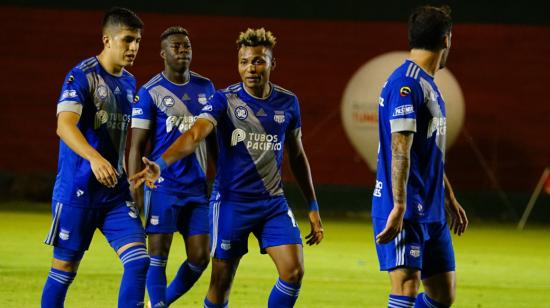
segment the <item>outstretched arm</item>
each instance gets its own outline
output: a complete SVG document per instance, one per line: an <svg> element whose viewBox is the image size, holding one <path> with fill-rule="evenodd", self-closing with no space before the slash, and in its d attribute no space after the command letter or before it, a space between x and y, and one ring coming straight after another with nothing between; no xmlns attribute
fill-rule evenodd
<svg viewBox="0 0 550 308"><path fill-rule="evenodd" d="M77 126L81 115L69 111L59 112L57 119L57 134L69 148L80 156L89 161L92 171L98 182L108 187L113 188L117 184L118 178L118 174L115 168L92 147L85 138Z"/></svg>
<svg viewBox="0 0 550 308"><path fill-rule="evenodd" d="M414 136L412 132L397 132L393 133L391 138L392 142L391 146L392 152L391 174L392 178L391 184L394 204L393 208L388 217L385 229L375 237L378 244L385 244L392 240L398 235L402 228L403 224L403 220L406 210L406 191L410 165L410 152Z"/></svg>
<svg viewBox="0 0 550 308"><path fill-rule="evenodd" d="M151 188L155 187L154 182L159 178L161 170L194 152L202 140L206 138L214 128L214 124L209 120L198 118L192 127L179 137L172 144L161 156L156 162L153 162L144 157L142 159L145 165L145 169L129 178L133 183L135 187L139 187L144 181Z"/></svg>
<svg viewBox="0 0 550 308"><path fill-rule="evenodd" d="M455 196L454 192L448 179L445 173L444 175L444 180L446 191L446 199L445 201L446 209L450 217L450 228L455 234L460 235L466 231L469 222L465 211L457 200Z"/></svg>
<svg viewBox="0 0 550 308"><path fill-rule="evenodd" d="M318 207L310 168L308 160L304 150L300 135L296 134L297 135L287 135L287 139L286 146L291 169L297 182L309 205L309 217L311 228L311 232L306 236L307 244L311 245L320 243L324 236L324 231L321 220Z"/></svg>

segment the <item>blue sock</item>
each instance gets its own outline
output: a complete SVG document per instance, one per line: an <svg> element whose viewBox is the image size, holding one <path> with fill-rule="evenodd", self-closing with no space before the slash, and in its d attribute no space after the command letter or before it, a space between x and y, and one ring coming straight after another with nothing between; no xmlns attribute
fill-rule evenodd
<svg viewBox="0 0 550 308"><path fill-rule="evenodd" d="M43 290L41 302L41 308L55 308L64 307L64 302L68 288L74 279L77 273L61 271L57 269L51 268Z"/></svg>
<svg viewBox="0 0 550 308"><path fill-rule="evenodd" d="M144 300L146 277L150 260L146 250L145 245L140 245L136 246L132 246L119 255L124 267L124 272L120 285L118 303L118 307L144 307Z"/></svg>
<svg viewBox="0 0 550 308"><path fill-rule="evenodd" d="M389 296L388 307L391 308L413 308L415 304L415 298L413 297L403 296L390 294Z"/></svg>
<svg viewBox="0 0 550 308"><path fill-rule="evenodd" d="M279 278L276 283L272 290L268 300L268 307L272 308L287 307L293 307L298 297L300 289L300 284L295 284L286 282Z"/></svg>
<svg viewBox="0 0 550 308"><path fill-rule="evenodd" d="M176 275L173 280L168 287L166 291L166 302L168 306L189 290L199 278L204 270L205 270L206 266L197 266L186 260L180 267Z"/></svg>
<svg viewBox="0 0 550 308"><path fill-rule="evenodd" d="M205 296L204 304L204 308L227 308L228 306L228 302L227 302L223 304L215 304L211 303Z"/></svg>
<svg viewBox="0 0 550 308"><path fill-rule="evenodd" d="M424 293L419 293L417 297L415 303L415 308L448 308L451 306L447 306L436 301L430 298Z"/></svg>
<svg viewBox="0 0 550 308"><path fill-rule="evenodd" d="M151 256L150 265L147 274L147 291L149 295L150 300L152 308L158 308L167 307L168 305L166 301L166 272L165 270L167 262L167 258L159 256Z"/></svg>

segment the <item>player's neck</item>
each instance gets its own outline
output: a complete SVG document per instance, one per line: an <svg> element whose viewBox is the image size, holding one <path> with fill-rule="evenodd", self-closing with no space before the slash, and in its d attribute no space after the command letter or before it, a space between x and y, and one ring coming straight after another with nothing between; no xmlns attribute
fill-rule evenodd
<svg viewBox="0 0 550 308"><path fill-rule="evenodd" d="M122 73L123 67L119 65L116 64L115 61L112 61L105 52L105 50L104 49L97 57L101 66L110 74L116 76L120 76Z"/></svg>
<svg viewBox="0 0 550 308"><path fill-rule="evenodd" d="M415 63L419 66L426 72L432 76L434 76L440 66L441 56L441 52L434 52L426 50L420 49L412 49L410 52L409 59Z"/></svg>
<svg viewBox="0 0 550 308"><path fill-rule="evenodd" d="M268 82L262 87L254 88L247 87L245 84L244 87L245 91L250 95L256 98L263 99L267 98L270 95L271 91L271 84L272 83Z"/></svg>
<svg viewBox="0 0 550 308"><path fill-rule="evenodd" d="M178 84L183 84L187 83L190 79L190 73L188 69L180 72L174 71L167 68L163 71L164 76L170 81L173 83Z"/></svg>

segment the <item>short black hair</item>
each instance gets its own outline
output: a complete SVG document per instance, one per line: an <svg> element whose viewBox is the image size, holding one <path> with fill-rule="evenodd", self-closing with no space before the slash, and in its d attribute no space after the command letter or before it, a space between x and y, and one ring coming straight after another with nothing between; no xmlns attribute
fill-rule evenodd
<svg viewBox="0 0 550 308"><path fill-rule="evenodd" d="M141 19L132 11L128 9L119 7L114 7L105 13L102 22L102 29L104 33L107 28L113 26L122 26L127 27L131 29L142 30L144 25Z"/></svg>
<svg viewBox="0 0 550 308"><path fill-rule="evenodd" d="M431 6L422 6L415 9L409 17L408 24L408 33L409 47L412 49L423 49L433 51L441 50L444 46L444 36L450 34L452 26L452 20L450 15L451 11L449 6L443 6L439 7Z"/></svg>
<svg viewBox="0 0 550 308"><path fill-rule="evenodd" d="M170 36L173 35L181 34L186 36L189 37L189 32L184 28L180 26L174 26L167 28L160 36L161 43L163 41Z"/></svg>

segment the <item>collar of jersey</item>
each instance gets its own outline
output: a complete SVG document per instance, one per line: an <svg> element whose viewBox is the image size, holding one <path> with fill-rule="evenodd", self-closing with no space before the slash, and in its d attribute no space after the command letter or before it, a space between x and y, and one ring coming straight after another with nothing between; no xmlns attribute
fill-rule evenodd
<svg viewBox="0 0 550 308"><path fill-rule="evenodd" d="M159 73L161 74L162 78L163 78L170 83L176 86L184 86L188 84L191 80L191 74L189 71L189 80L187 82L183 83L177 83L173 82L166 77L164 73L164 72Z"/></svg>
<svg viewBox="0 0 550 308"><path fill-rule="evenodd" d="M419 67L420 71L424 73L424 74L428 76L432 79L434 79L434 76L433 76L427 72L419 65L417 63L410 59L406 59L406 62L408 62L412 63L417 66Z"/></svg>
<svg viewBox="0 0 550 308"><path fill-rule="evenodd" d="M96 59L98 63L98 65L102 71L111 76L116 78L120 78L124 76L124 72L127 70L124 68L122 68L121 73L120 75L116 75L112 74L105 69L102 64L99 60L98 56L95 56Z"/></svg>
<svg viewBox="0 0 550 308"><path fill-rule="evenodd" d="M257 97L249 93L246 89L243 83L241 81L241 87L244 94L249 97L256 100L268 101L272 96L274 93L273 85L270 81L269 84L270 88L270 92L267 96L263 98Z"/></svg>

